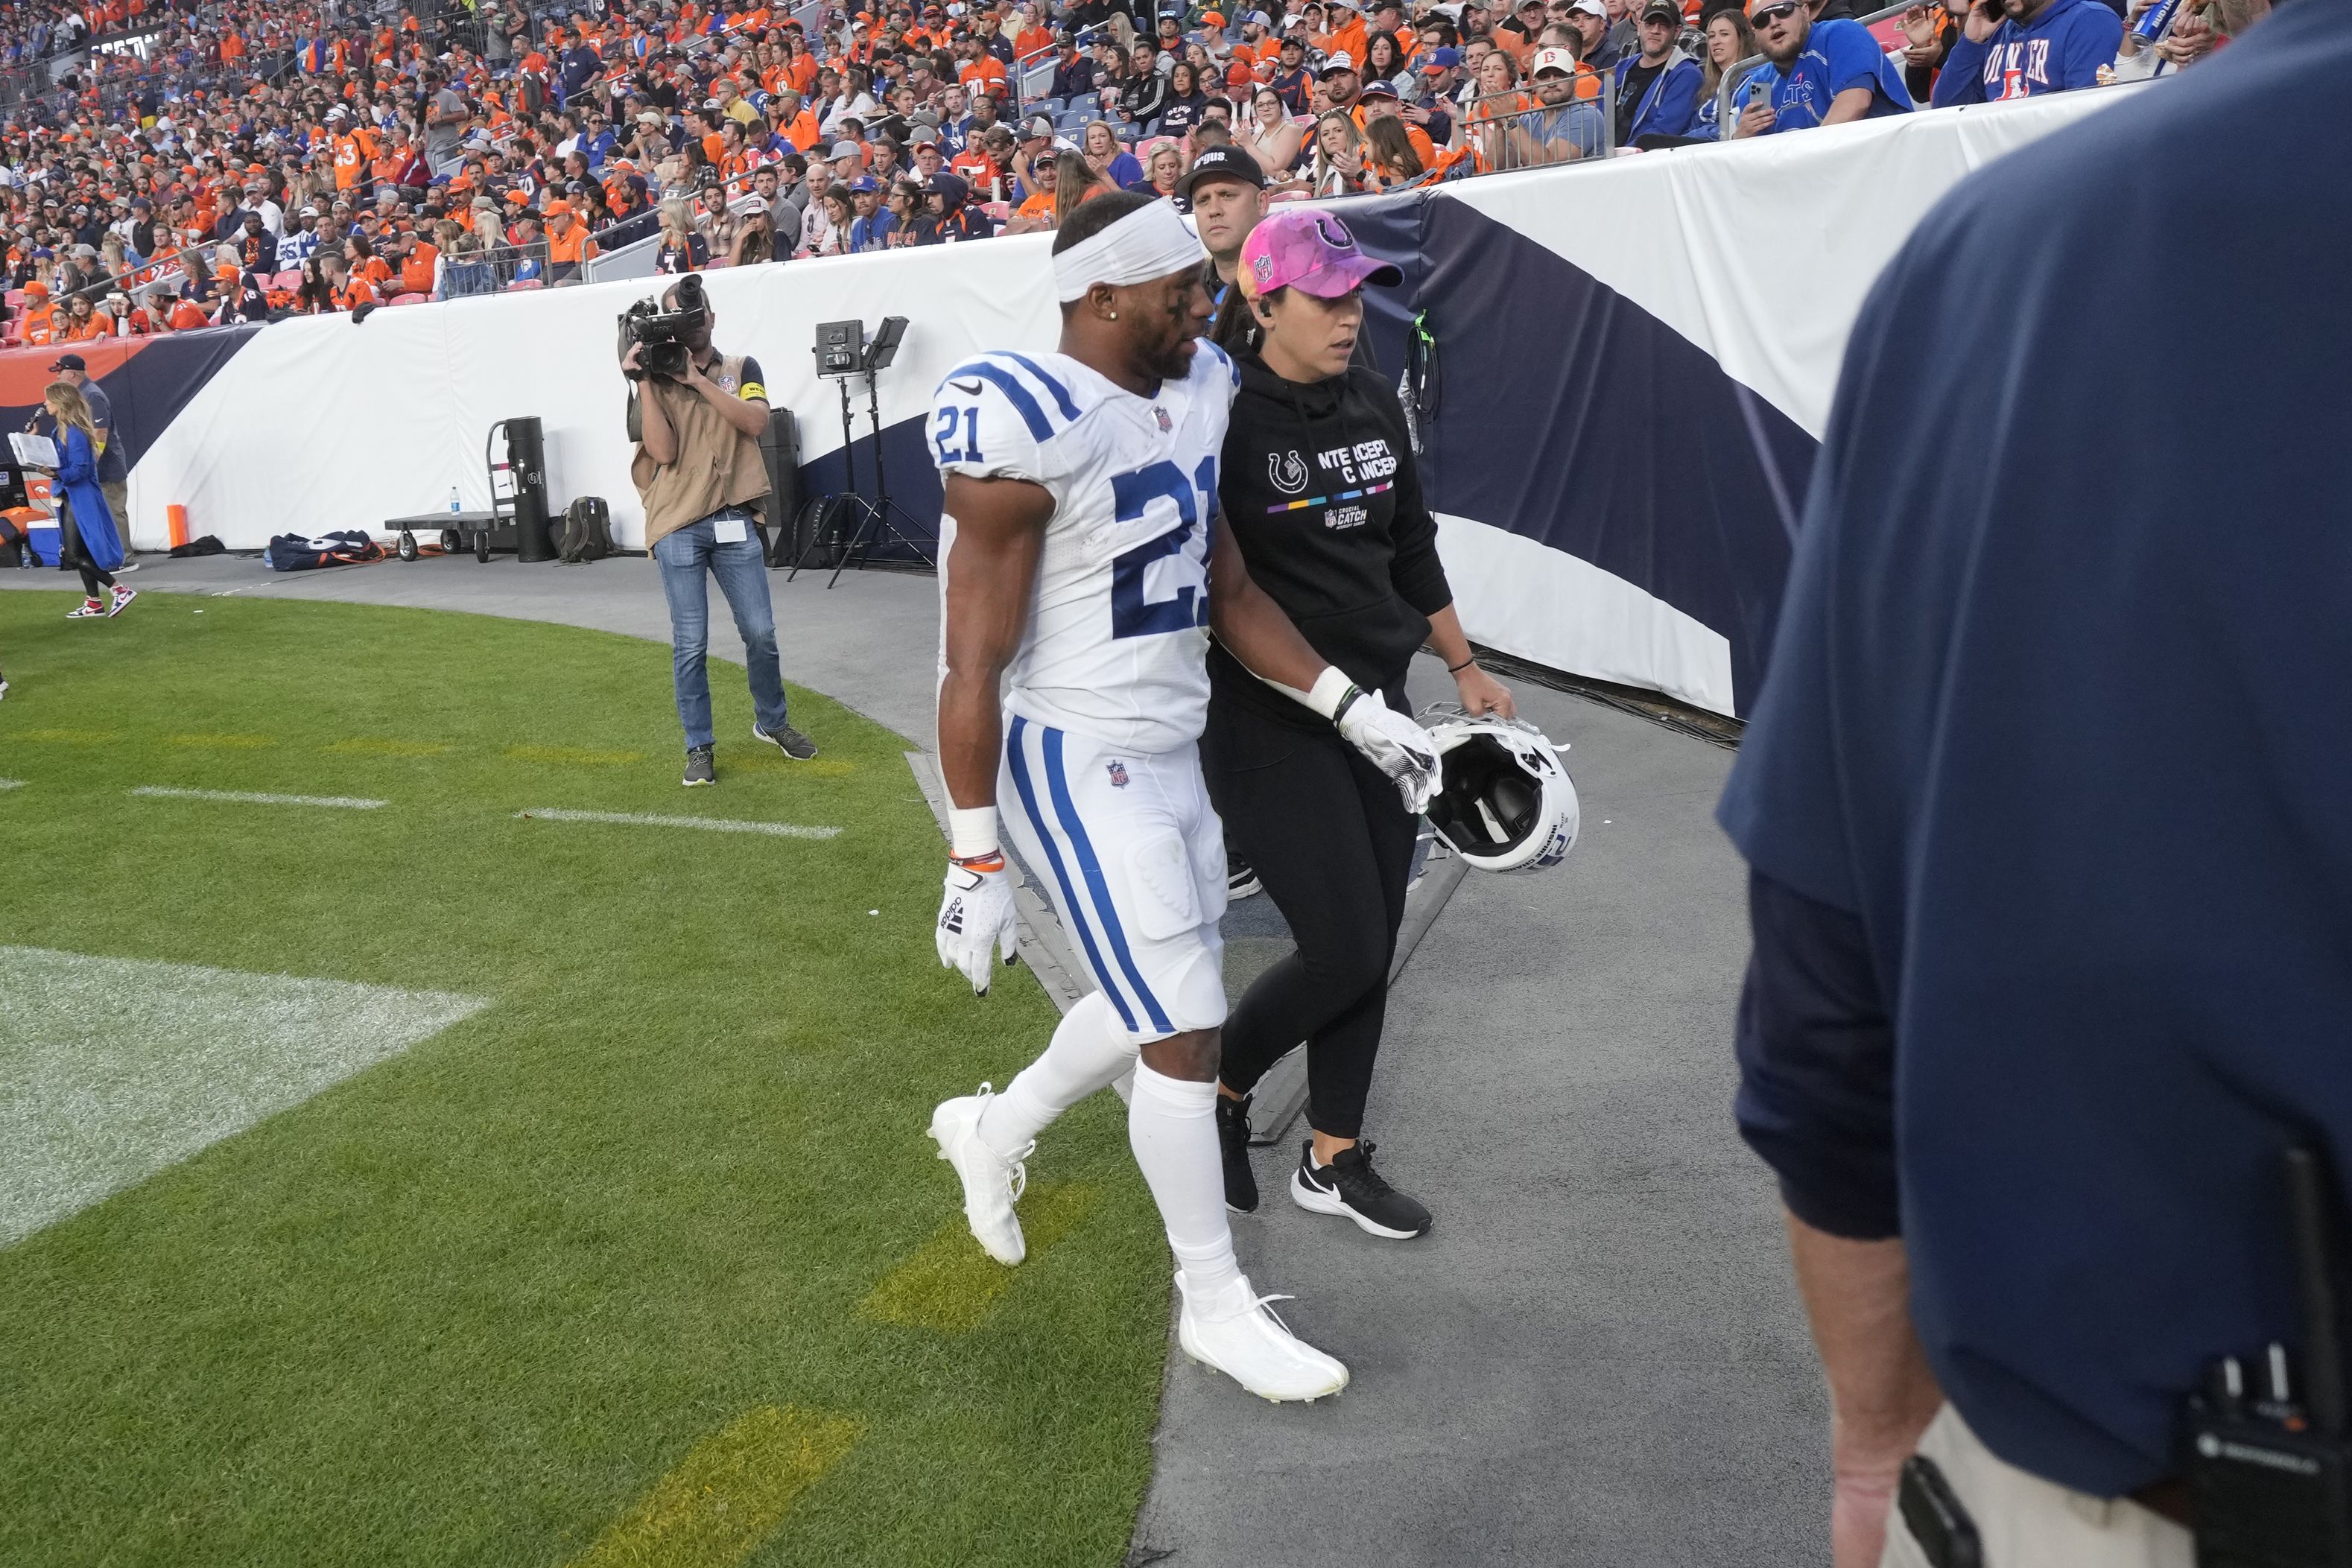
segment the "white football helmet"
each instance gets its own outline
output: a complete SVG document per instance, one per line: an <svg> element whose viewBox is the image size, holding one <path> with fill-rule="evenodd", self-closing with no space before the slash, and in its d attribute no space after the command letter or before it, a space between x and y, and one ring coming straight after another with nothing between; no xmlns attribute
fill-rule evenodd
<svg viewBox="0 0 2352 1568"><path fill-rule="evenodd" d="M1473 868L1500 873L1538 871L1558 863L1572 849L1580 825L1578 796L1554 744L1530 724L1492 716L1471 717L1452 705L1440 705L1422 716L1443 761L1443 783L1425 813L1438 835Z"/></svg>

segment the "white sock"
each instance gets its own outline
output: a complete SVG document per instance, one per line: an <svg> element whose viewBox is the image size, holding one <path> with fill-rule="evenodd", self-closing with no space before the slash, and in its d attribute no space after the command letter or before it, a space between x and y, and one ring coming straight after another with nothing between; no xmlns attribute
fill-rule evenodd
<svg viewBox="0 0 2352 1568"><path fill-rule="evenodd" d="M1119 1023L1106 995L1098 989L1077 1002L1059 1023L1045 1051L1021 1072L984 1109L977 1129L983 1143L1004 1158L1013 1158L1066 1110L1128 1071L1139 1051Z"/></svg>
<svg viewBox="0 0 2352 1568"><path fill-rule="evenodd" d="M1138 1063L1129 1109L1130 1147L1157 1204L1189 1296L1202 1301L1240 1277L1225 1207L1220 1146L1214 1121L1215 1083L1177 1080Z"/></svg>

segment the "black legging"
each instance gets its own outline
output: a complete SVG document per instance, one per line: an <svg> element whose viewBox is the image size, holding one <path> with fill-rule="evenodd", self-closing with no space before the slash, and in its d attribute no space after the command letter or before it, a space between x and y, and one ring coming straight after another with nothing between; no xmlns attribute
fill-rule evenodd
<svg viewBox="0 0 2352 1568"><path fill-rule="evenodd" d="M79 572L88 598L101 598L101 587L110 589L117 581L110 573L96 566L84 549L69 498L59 495L60 556L63 562L72 566Z"/></svg>
<svg viewBox="0 0 2352 1568"><path fill-rule="evenodd" d="M1297 949L1262 973L1234 1007L1223 1029L1222 1082L1246 1094L1273 1063L1303 1040L1307 1047L1310 1124L1332 1138L1358 1138L1384 1021L1387 976L1404 905L1417 829L1392 783L1330 727L1285 723L1222 696L1213 700L1202 747L1205 780L1231 846L1251 865L1291 927Z"/></svg>

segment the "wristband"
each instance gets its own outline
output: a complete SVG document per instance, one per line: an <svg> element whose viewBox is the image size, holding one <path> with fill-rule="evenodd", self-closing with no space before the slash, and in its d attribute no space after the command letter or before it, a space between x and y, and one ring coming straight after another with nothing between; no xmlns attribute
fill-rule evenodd
<svg viewBox="0 0 2352 1568"><path fill-rule="evenodd" d="M985 858L998 853L1000 846L996 807L991 805L971 809L951 808L949 813L949 832L951 858L961 861Z"/></svg>
<svg viewBox="0 0 2352 1568"><path fill-rule="evenodd" d="M1337 722L1352 699L1360 695L1360 689L1338 666L1326 666L1306 695L1306 705L1328 719Z"/></svg>
<svg viewBox="0 0 2352 1568"><path fill-rule="evenodd" d="M1463 670L1470 667L1476 663L1476 658L1474 653L1460 664L1447 666L1448 674L1458 674Z"/></svg>

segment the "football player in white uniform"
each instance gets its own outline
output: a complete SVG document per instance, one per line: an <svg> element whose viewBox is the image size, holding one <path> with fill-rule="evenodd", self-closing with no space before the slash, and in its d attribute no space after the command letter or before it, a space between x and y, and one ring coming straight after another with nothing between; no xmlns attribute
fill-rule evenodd
<svg viewBox="0 0 2352 1568"><path fill-rule="evenodd" d="M1224 998L1218 920L1226 901L1222 826L1207 800L1196 753L1209 693L1204 654L1211 632L1253 672L1324 715L1392 779L1416 812L1436 783L1439 764L1426 733L1326 664L1253 582L1216 516L1217 463L1238 374L1223 352L1199 339L1209 317L1196 241L1167 202L1119 193L1087 202L1057 234L1053 262L1064 323L1057 353L987 353L961 364L941 384L929 433L944 481L940 756L951 806L950 860L937 931L939 956L984 993L997 956L1015 949L1012 883L998 841L999 810L1026 866L1045 882L1098 988L1066 1015L1045 1051L997 1095L988 1089L939 1105L929 1132L960 1176L974 1238L998 1261L1018 1264L1025 1248L1014 1207L1035 1137L1062 1111L1132 1071L1129 1139L1178 1261L1184 1350L1268 1399L1313 1399L1345 1386L1345 1366L1290 1334L1238 1269L1228 1226L1213 1108Z"/></svg>

